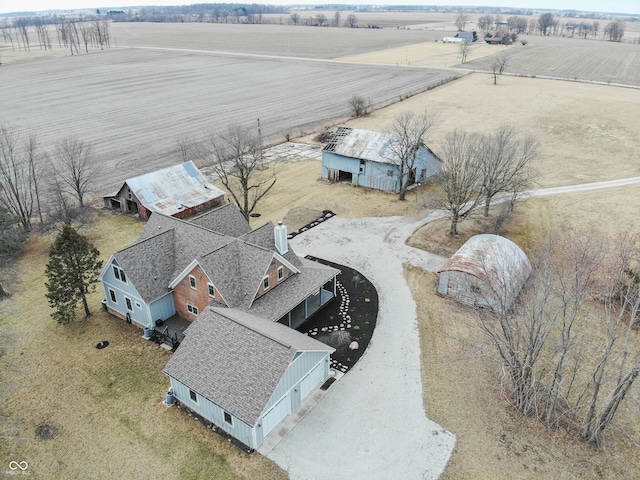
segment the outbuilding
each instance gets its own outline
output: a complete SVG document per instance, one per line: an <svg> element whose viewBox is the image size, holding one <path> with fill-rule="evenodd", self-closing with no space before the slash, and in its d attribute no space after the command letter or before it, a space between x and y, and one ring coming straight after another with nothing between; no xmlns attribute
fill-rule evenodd
<svg viewBox="0 0 640 480"><path fill-rule="evenodd" d="M153 212L180 218L221 205L224 200L224 192L205 180L201 173L192 161L184 163L146 174L128 179L118 191L103 197L105 207L111 209L118 209L127 214L137 214L144 219L148 219Z"/></svg>
<svg viewBox="0 0 640 480"><path fill-rule="evenodd" d="M525 284L531 272L531 265L525 253L515 243L504 237L490 234L482 234L471 237L438 271L438 293L452 298L466 305L488 308L498 313L508 311Z"/></svg>
<svg viewBox="0 0 640 480"><path fill-rule="evenodd" d="M426 146L422 144L416 153L416 159L411 168L405 170L402 180L400 176L399 160L390 147L393 140L392 134L343 127L339 127L334 135L333 139L322 149L322 178L332 181L348 182L354 185L367 187L395 193L399 193L403 181L407 181L408 186L422 181L439 173L442 168L442 161Z"/></svg>

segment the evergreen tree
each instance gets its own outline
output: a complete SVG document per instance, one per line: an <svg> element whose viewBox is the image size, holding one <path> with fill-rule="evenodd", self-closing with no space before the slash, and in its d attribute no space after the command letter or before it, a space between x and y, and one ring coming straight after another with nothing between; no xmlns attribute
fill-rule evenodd
<svg viewBox="0 0 640 480"><path fill-rule="evenodd" d="M95 290L95 284L102 266L102 261L98 259L100 252L72 227L65 224L49 251L49 261L46 268L46 274L49 281L45 283L47 290L47 296L50 306L56 310L51 316L58 322L64 324L69 323L75 316L75 311L78 304L81 300L87 317L91 315L85 295Z"/></svg>

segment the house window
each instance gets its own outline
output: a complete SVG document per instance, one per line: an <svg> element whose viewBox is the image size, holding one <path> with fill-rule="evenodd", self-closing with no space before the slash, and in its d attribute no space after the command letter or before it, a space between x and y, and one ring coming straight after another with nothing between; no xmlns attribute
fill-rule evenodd
<svg viewBox="0 0 640 480"><path fill-rule="evenodd" d="M224 414L224 419L225 423L229 424L229 425L233 426L233 420L232 415L225 411Z"/></svg>
<svg viewBox="0 0 640 480"><path fill-rule="evenodd" d="M198 400L197 393L192 390L189 390L189 394L190 398L193 402L198 403Z"/></svg>
<svg viewBox="0 0 640 480"><path fill-rule="evenodd" d="M196 278L194 276L190 275L189 278L190 287L193 289L196 289Z"/></svg>
<svg viewBox="0 0 640 480"><path fill-rule="evenodd" d="M210 297L215 297L215 288L212 284L208 284L208 292Z"/></svg>
<svg viewBox="0 0 640 480"><path fill-rule="evenodd" d="M113 303L117 304L117 299L115 291L114 291L111 289L109 289L110 298Z"/></svg>
<svg viewBox="0 0 640 480"><path fill-rule="evenodd" d="M359 171L359 173L364 173L365 169L365 162L364 160L360 160Z"/></svg>
<svg viewBox="0 0 640 480"><path fill-rule="evenodd" d="M266 275L263 279L263 289L265 290L269 289L269 277L267 276Z"/></svg>
<svg viewBox="0 0 640 480"><path fill-rule="evenodd" d="M131 299L125 297L125 299L127 310L133 311L132 302L131 304Z"/></svg>
<svg viewBox="0 0 640 480"><path fill-rule="evenodd" d="M393 174L393 170L387 170L387 176L392 176Z"/></svg>
<svg viewBox="0 0 640 480"><path fill-rule="evenodd" d="M187 308L188 312L194 314L194 315L198 315L198 311L197 307L193 306L189 304L187 304Z"/></svg>
<svg viewBox="0 0 640 480"><path fill-rule="evenodd" d="M139 309L141 308L141 304L139 302L135 302L135 306Z"/></svg>
<svg viewBox="0 0 640 480"><path fill-rule="evenodd" d="M116 266L113 266L113 270L115 278L123 282L124 283L126 283L126 278L125 274L123 270Z"/></svg>
<svg viewBox="0 0 640 480"><path fill-rule="evenodd" d="M284 277L284 273L283 268L281 265L277 270L277 275L278 281L281 281Z"/></svg>

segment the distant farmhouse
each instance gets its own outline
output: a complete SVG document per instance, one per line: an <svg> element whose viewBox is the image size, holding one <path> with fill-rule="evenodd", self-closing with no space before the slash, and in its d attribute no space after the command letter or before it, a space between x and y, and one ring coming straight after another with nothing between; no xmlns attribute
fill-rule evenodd
<svg viewBox="0 0 640 480"><path fill-rule="evenodd" d="M444 37L442 41L445 43L471 43L477 41L477 32L473 31L474 32L459 32L453 37Z"/></svg>
<svg viewBox="0 0 640 480"><path fill-rule="evenodd" d="M235 205L229 204L186 221L159 212L152 215L139 239L132 245L111 255L99 276L104 288L106 309L112 314L145 329L154 329L169 338L176 351L164 370L170 379L175 397L179 402L252 449L258 448L280 421L298 408L303 399L329 378L330 355L335 350L295 330L336 296L336 280L339 270L299 257L288 247L286 226L269 223L253 231Z"/></svg>
<svg viewBox="0 0 640 480"><path fill-rule="evenodd" d="M123 185L118 191L103 197L104 204L106 208L121 210L124 214L139 214L141 218L148 219L152 213L159 213L179 218L194 214L222 204L224 200L224 192L206 181L192 160L184 163L133 178L127 179Z"/></svg>
<svg viewBox="0 0 640 480"><path fill-rule="evenodd" d="M496 312L505 311L509 309L522 289L532 270L531 265L526 255L515 243L501 236L486 234L472 236L441 268L438 272L439 279L437 293L452 298L466 305L492 309Z"/></svg>
<svg viewBox="0 0 640 480"><path fill-rule="evenodd" d="M399 193L401 186L400 170L395 157L389 147L394 137L390 134L344 127L339 127L332 140L322 150L322 178L332 181L348 182L354 185L367 187L395 193ZM418 151L414 168L404 175L409 185L422 181L439 173L442 168L442 162L426 145L422 145Z"/></svg>

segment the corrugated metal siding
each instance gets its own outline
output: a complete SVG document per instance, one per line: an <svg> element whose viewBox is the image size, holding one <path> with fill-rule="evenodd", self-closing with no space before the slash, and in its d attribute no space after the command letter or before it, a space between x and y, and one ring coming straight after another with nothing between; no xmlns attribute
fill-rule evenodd
<svg viewBox="0 0 640 480"><path fill-rule="evenodd" d="M285 372L264 409L263 414L274 405L293 388L321 361L327 360L327 369L326 373L328 379L329 352L302 352L303 353L291 363Z"/></svg>
<svg viewBox="0 0 640 480"><path fill-rule="evenodd" d="M170 379L175 398L189 408L248 446L255 449L259 447L262 443L262 437L257 443L255 429L233 416L232 412L226 412L231 414L233 418L233 427L224 421L224 411L222 408L198 394L198 403L192 401L190 397L189 388L184 385L173 378ZM260 438L262 436L260 431Z"/></svg>

